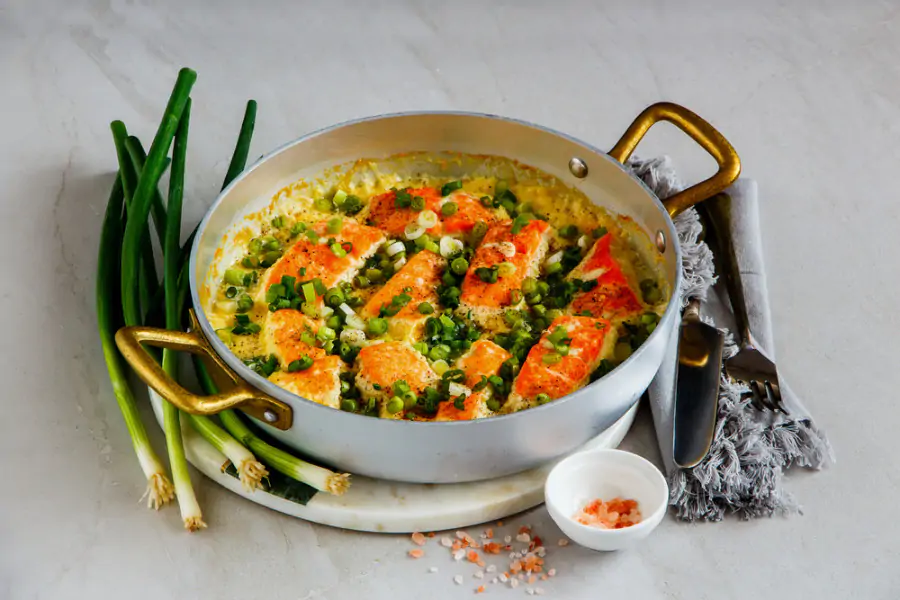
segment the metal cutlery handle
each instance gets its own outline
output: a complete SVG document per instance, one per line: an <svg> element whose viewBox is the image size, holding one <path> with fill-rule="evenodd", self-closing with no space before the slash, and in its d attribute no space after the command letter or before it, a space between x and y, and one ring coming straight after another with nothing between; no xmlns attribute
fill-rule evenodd
<svg viewBox="0 0 900 600"><path fill-rule="evenodd" d="M703 203L701 212L705 213L707 222L715 238L720 264L720 274L724 277L727 291L734 315L737 331L740 337L742 345L751 344L751 337L749 319L742 280L737 258L734 241L732 237L732 204L730 196L724 193L720 193Z"/></svg>

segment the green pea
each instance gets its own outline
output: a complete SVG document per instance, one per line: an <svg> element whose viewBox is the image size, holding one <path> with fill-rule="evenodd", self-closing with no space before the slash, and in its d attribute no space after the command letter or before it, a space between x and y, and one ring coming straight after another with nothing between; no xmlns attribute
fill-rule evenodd
<svg viewBox="0 0 900 600"><path fill-rule="evenodd" d="M369 334L376 336L380 336L387 332L388 327L388 323L386 319L376 317L368 320L367 325L367 330Z"/></svg>
<svg viewBox="0 0 900 600"><path fill-rule="evenodd" d="M422 211L425 207L425 201L423 197L419 196L413 196L411 200L411 204L410 205L412 209L418 211Z"/></svg>
<svg viewBox="0 0 900 600"><path fill-rule="evenodd" d="M501 406L499 400L493 397L492 397L487 400L486 404L489 410L494 411L494 412L499 411Z"/></svg>
<svg viewBox="0 0 900 600"><path fill-rule="evenodd" d="M536 304L531 306L531 310L536 317L545 317L547 314L547 309L541 304Z"/></svg>
<svg viewBox="0 0 900 600"><path fill-rule="evenodd" d="M480 221L473 226L472 235L473 240L477 245L486 234L489 228L486 222Z"/></svg>
<svg viewBox="0 0 900 600"><path fill-rule="evenodd" d="M429 302L423 302L418 305L418 309L419 313L424 314L431 314L434 312L434 308Z"/></svg>
<svg viewBox="0 0 900 600"><path fill-rule="evenodd" d="M450 267L454 274L460 275L464 275L469 268L469 264L467 260L462 257L458 257L452 261Z"/></svg>
<svg viewBox="0 0 900 600"><path fill-rule="evenodd" d="M329 328L336 329L340 328L343 323L341 317L335 314L326 319L326 324Z"/></svg>
<svg viewBox="0 0 900 600"><path fill-rule="evenodd" d="M443 216L448 217L454 215L458 210L458 205L453 202L446 202L441 208L441 212Z"/></svg>
<svg viewBox="0 0 900 600"><path fill-rule="evenodd" d="M339 233L342 227L343 221L340 217L331 218L327 223L326 229L328 233L333 235Z"/></svg>
<svg viewBox="0 0 900 600"><path fill-rule="evenodd" d="M546 314L546 318L552 322L554 320L562 316L564 312L560 309L549 309Z"/></svg>
<svg viewBox="0 0 900 600"><path fill-rule="evenodd" d="M404 409L404 400L394 395L387 404L386 409L389 414L396 414Z"/></svg>
<svg viewBox="0 0 900 600"><path fill-rule="evenodd" d="M351 398L346 398L341 401L341 410L348 412L358 412L358 404L356 400Z"/></svg>
<svg viewBox="0 0 900 600"><path fill-rule="evenodd" d="M536 401L538 405L542 405L548 403L551 399L549 395L545 393L539 393L535 398Z"/></svg>
<svg viewBox="0 0 900 600"><path fill-rule="evenodd" d="M546 266L545 269L545 274L549 276L562 271L562 265L559 261Z"/></svg>
<svg viewBox="0 0 900 600"><path fill-rule="evenodd" d="M381 281L383 277L383 273L380 269L370 268L365 271L365 277L371 282L377 282Z"/></svg>

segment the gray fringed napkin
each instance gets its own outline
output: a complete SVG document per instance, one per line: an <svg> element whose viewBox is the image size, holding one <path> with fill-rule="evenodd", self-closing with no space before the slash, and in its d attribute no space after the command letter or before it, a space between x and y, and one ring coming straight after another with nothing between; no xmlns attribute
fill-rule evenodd
<svg viewBox="0 0 900 600"><path fill-rule="evenodd" d="M748 518L799 511L798 505L782 488L783 469L796 465L818 469L834 461L833 452L823 432L815 426L808 411L781 377L780 386L789 416L756 410L744 396L749 388L722 375L716 431L709 455L693 469L679 469L673 463L672 432L678 332L675 328L665 360L649 390L650 404L659 444L668 474L671 505L675 507L679 518L689 521L720 521L727 511ZM756 182L742 178L726 192L731 196L734 221L732 233L745 290L751 329L760 347L773 357L773 339L761 242ZM726 333L725 358L735 355L737 347L728 331L734 323L726 293L714 286L715 280L713 256L706 244L699 240L702 228L697 212L691 209L676 217L675 222L683 253L683 274L682 298L699 297L705 300L703 308L705 322L714 324ZM682 186L667 157L648 160L634 159L629 166L661 199L681 190Z"/></svg>

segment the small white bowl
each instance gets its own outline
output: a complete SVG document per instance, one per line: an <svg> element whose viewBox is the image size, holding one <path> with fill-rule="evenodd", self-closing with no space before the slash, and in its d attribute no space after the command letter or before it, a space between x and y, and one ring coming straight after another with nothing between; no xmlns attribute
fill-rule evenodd
<svg viewBox="0 0 900 600"><path fill-rule="evenodd" d="M603 449L577 453L561 461L551 470L545 485L545 502L551 517L566 535L580 545L594 550L609 551L627 548L648 535L659 524L666 512L668 503L668 488L665 478L653 464L638 455L620 450ZM597 498L607 501L617 497L636 500L643 519L636 525L619 529L603 529L579 523L572 517L587 504Z"/></svg>

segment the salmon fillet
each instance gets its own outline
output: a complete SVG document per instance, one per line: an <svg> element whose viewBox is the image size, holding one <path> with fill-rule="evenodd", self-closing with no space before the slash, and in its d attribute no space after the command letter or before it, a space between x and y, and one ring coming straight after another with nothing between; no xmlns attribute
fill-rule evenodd
<svg viewBox="0 0 900 600"><path fill-rule="evenodd" d="M473 343L469 351L457 360L454 368L461 369L467 377L463 383L470 390L482 381L482 377L489 377L497 374L502 364L511 357L510 353L490 340L478 340ZM452 401L440 402L435 421L452 421L469 420L488 417L495 413L487 407L487 400L492 396L492 389L489 385L478 391L472 393L465 399L462 411L458 409Z"/></svg>
<svg viewBox="0 0 900 600"><path fill-rule="evenodd" d="M482 242L476 250L462 284L461 301L459 311L465 314L471 313L473 319L483 325L502 314L503 310L512 306L511 291L520 289L523 280L528 276L538 275L540 262L546 253L551 227L546 221L532 220L516 234L512 234L512 221L507 220L493 225L487 232ZM476 273L477 269L496 267L503 263L510 263L515 266L515 272L509 276L498 276L496 283L484 282Z"/></svg>
<svg viewBox="0 0 900 600"><path fill-rule="evenodd" d="M268 314L263 335L263 341L267 353L277 356L282 369L272 374L269 379L278 385L306 399L334 408L340 408L340 373L346 369L340 357L327 354L323 349L316 347L314 342L304 341L300 337L315 335L321 325L297 310L284 309ZM290 363L305 357L313 359L312 365L304 371L288 372Z"/></svg>
<svg viewBox="0 0 900 600"><path fill-rule="evenodd" d="M630 286L627 278L610 252L611 235L607 234L596 241L583 260L569 275L569 279L577 278L586 281L596 281L597 286L588 291L577 293L568 309L576 315L587 310L592 316L613 320L620 320L642 312L644 307Z"/></svg>
<svg viewBox="0 0 900 600"><path fill-rule="evenodd" d="M367 219L375 227L380 228L392 236L403 237L405 226L417 220L420 212L411 208L400 208L395 206L396 193L394 190L370 198ZM440 216L440 209L439 204L441 200L440 191L431 187L423 188L409 188L405 190L412 196L421 196L425 202L424 208L433 211ZM439 234L441 229L439 224L428 230L429 234Z"/></svg>
<svg viewBox="0 0 900 600"><path fill-rule="evenodd" d="M477 222L483 222L490 226L499 220L493 211L489 210L481 204L479 199L463 191L458 191L452 193L440 202L441 206L447 202L454 202L457 206L457 211L452 215L445 217L441 211L437 211L441 221L442 233L446 235L463 235L471 232Z"/></svg>
<svg viewBox="0 0 900 600"><path fill-rule="evenodd" d="M495 214L482 205L479 199L463 191L456 191L444 198L438 189L430 187L408 188L404 190L412 196L421 196L424 201L424 209L431 210L438 216L439 222L426 232L431 235L463 235L469 233L478 222L493 223L497 221ZM418 219L420 211L410 208L400 208L396 206L396 191L390 191L372 198L369 204L368 221L374 226L380 228L394 236L403 237L406 226ZM451 215L444 215L442 208L448 202L456 203L457 211Z"/></svg>
<svg viewBox="0 0 900 600"><path fill-rule="evenodd" d="M428 386L436 383L440 378L431 368L426 359L408 343L392 341L367 346L361 349L356 360L357 372L355 381L362 397L367 400L375 399L378 405L380 417L400 419L406 415L406 409L391 415L386 409L386 405L393 395L392 388L395 382L405 381L412 392L418 395Z"/></svg>
<svg viewBox="0 0 900 600"><path fill-rule="evenodd" d="M302 233L300 238L267 272L261 290L262 295L272 285L280 282L284 275L295 277L297 282L319 278L326 287L330 287L342 281L350 281L357 273L369 257L373 255L386 238L385 234L380 230L344 219L339 232L331 235L327 231L327 221L316 223L311 227L319 236L319 242L334 238L336 242L345 244L344 249L349 248L346 256L339 257L327 243L314 243Z"/></svg>
<svg viewBox="0 0 900 600"><path fill-rule="evenodd" d="M589 317L564 315L554 320L538 342L531 348L523 365L513 384L513 388L503 408L503 413L513 412L537 405L537 394L546 394L551 401L573 392L587 384L591 374L599 365L601 360L613 356L617 335L609 320ZM546 362L544 356L557 351L546 346L548 336L559 327L563 327L567 332L566 336L570 339L568 354L553 363Z"/></svg>
<svg viewBox="0 0 900 600"><path fill-rule="evenodd" d="M437 308L438 297L436 289L440 284L441 275L446 265L446 259L425 249L416 254L376 292L358 313L364 319L378 317L382 308L390 305L394 297L406 294L410 299L394 316L388 316L389 332L394 339L403 340L418 340L421 336L422 328L429 315L420 313L418 307L423 302L427 302Z"/></svg>

